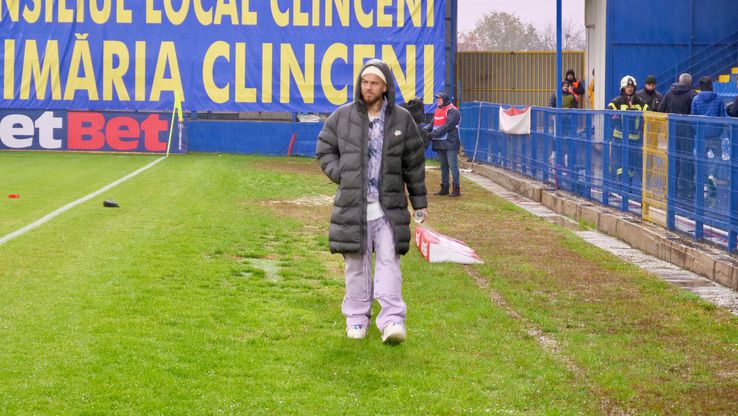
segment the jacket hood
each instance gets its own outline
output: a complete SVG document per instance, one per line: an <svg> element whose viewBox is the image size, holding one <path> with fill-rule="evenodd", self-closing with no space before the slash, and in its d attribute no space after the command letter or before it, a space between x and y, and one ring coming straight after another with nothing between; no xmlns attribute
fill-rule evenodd
<svg viewBox="0 0 738 416"><path fill-rule="evenodd" d="M690 92L691 91L692 91L691 85L684 83L677 83L679 82L672 84L672 89L674 94L679 95L685 94Z"/></svg>
<svg viewBox="0 0 738 416"><path fill-rule="evenodd" d="M442 103L442 107L446 107L447 106L451 103L449 95L444 91L441 91L435 95L435 99L440 98L443 100Z"/></svg>
<svg viewBox="0 0 738 416"><path fill-rule="evenodd" d="M385 75L387 91L384 95L387 101L387 106L388 110L394 106L395 102L395 89L394 78L388 65L383 61L376 59L372 59L367 61L360 71L355 84L355 93L354 100L359 108L365 111L366 107L361 97L361 75L368 66L374 66L380 70Z"/></svg>
<svg viewBox="0 0 738 416"><path fill-rule="evenodd" d="M711 102L717 98L718 98L718 94L713 91L702 91L697 94L701 97L700 99L705 102Z"/></svg>

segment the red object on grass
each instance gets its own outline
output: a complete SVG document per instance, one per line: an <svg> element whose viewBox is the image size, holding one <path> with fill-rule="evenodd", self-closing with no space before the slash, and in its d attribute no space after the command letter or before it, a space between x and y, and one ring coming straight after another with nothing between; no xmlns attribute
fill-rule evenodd
<svg viewBox="0 0 738 416"><path fill-rule="evenodd" d="M12 198L16 199L21 197L20 196L19 194L10 194L9 193L8 198Z"/></svg>

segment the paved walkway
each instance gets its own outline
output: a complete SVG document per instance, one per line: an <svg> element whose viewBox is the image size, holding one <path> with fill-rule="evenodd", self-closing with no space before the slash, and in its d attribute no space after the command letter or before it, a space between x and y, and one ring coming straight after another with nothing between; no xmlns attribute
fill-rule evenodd
<svg viewBox="0 0 738 416"><path fill-rule="evenodd" d="M477 174L464 172L464 176L493 193L515 204L537 216L567 228L588 242L609 252L660 277L664 280L691 292L712 303L728 309L734 314L738 315L738 291L725 287L708 279L642 252L617 239L597 231L582 231L576 221L555 212L538 203L523 197L498 185L487 178Z"/></svg>

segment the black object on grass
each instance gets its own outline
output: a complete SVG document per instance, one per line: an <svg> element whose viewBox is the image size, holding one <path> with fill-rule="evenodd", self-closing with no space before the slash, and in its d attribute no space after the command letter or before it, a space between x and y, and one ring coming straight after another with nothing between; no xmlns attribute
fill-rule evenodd
<svg viewBox="0 0 738 416"><path fill-rule="evenodd" d="M115 207L115 208L119 207L118 203L112 200L106 200L103 202L103 206L106 207Z"/></svg>

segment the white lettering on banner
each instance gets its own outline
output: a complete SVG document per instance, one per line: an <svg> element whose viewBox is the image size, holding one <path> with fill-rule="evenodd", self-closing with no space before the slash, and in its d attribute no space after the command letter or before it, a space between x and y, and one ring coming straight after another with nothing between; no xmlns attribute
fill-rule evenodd
<svg viewBox="0 0 738 416"><path fill-rule="evenodd" d="M29 117L23 115L13 114L5 117L0 122L0 141L6 146L13 149L31 148L33 141L33 137L34 131L33 120Z"/></svg>
<svg viewBox="0 0 738 416"><path fill-rule="evenodd" d="M46 111L39 116L35 121L31 117L21 114L10 114L4 117L0 121L0 143L9 148L14 149L29 149L33 147L33 142L36 135L36 130L38 130L39 145L45 149L60 149L62 146L62 139L58 139L54 137L54 130L62 128L63 124L62 117L55 117L53 111Z"/></svg>
<svg viewBox="0 0 738 416"><path fill-rule="evenodd" d="M61 117L55 117L52 111L46 111L36 120L35 125L39 132L39 143L42 148L47 149L61 149L62 145L62 139L58 139L54 137L54 130L63 128L63 121Z"/></svg>

